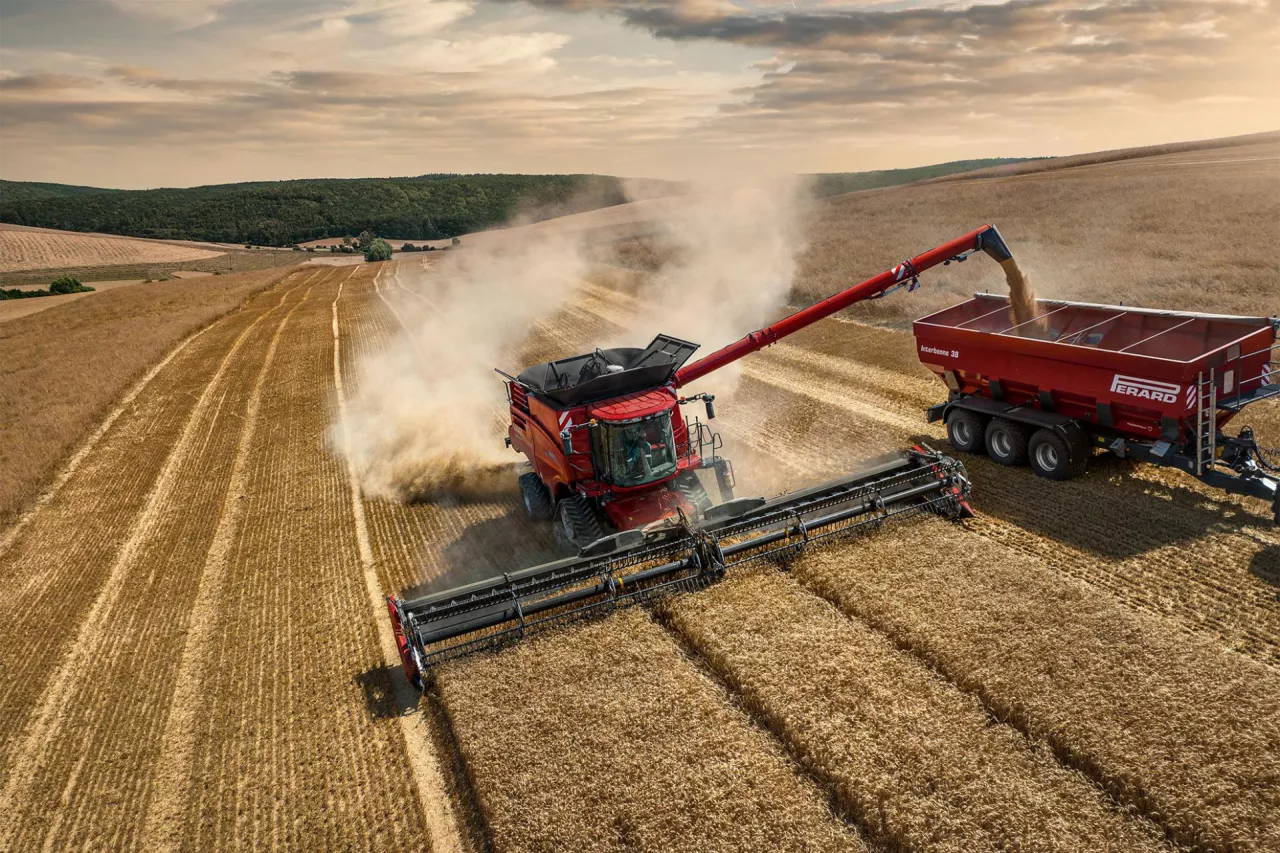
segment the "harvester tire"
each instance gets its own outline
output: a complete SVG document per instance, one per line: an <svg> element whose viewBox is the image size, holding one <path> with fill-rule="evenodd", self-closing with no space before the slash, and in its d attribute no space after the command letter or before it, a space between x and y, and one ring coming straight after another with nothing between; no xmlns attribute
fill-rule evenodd
<svg viewBox="0 0 1280 853"><path fill-rule="evenodd" d="M985 419L977 413L964 409L952 409L946 423L948 440L954 449L960 452L979 454L984 451Z"/></svg>
<svg viewBox="0 0 1280 853"><path fill-rule="evenodd" d="M549 491L535 472L520 475L519 484L522 500L526 513L530 519L537 521L546 521L551 519L554 507Z"/></svg>
<svg viewBox="0 0 1280 853"><path fill-rule="evenodd" d="M712 505L712 501L695 473L687 471L676 478L673 483L683 497L695 507L697 516L701 518Z"/></svg>
<svg viewBox="0 0 1280 853"><path fill-rule="evenodd" d="M985 432L985 444L988 454L998 463L1007 466L1017 466L1026 464L1028 457L1028 437L1026 428L1015 422L1002 418L995 418L987 426Z"/></svg>
<svg viewBox="0 0 1280 853"><path fill-rule="evenodd" d="M577 493L561 500L556 509L556 515L553 527L553 534L558 546L568 555L575 555L583 548L604 537L607 533L596 510L587 499Z"/></svg>

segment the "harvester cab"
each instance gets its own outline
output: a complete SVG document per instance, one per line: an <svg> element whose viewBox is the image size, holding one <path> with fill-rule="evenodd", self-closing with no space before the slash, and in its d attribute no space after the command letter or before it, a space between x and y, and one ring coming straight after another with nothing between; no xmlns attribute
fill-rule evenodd
<svg viewBox="0 0 1280 853"><path fill-rule="evenodd" d="M681 390L717 370L862 300L882 297L898 289L916 290L922 272L981 251L1003 264L1012 257L996 229L989 224L913 258L690 363L698 344L660 334L647 347L603 349L533 365L514 376L504 372L511 415L506 444L526 457L531 469L518 480L525 512L533 519L549 523L566 558L411 600L388 597L388 608L407 675L418 684L423 667L527 634L547 625L711 583L733 566L797 553L813 542L880 525L890 519L927 511L951 518L969 517L969 483L963 465L921 446L872 461L862 470L826 483L769 499L735 497L733 466L719 453L723 442L709 424L716 416L712 394L682 395ZM713 503L698 473L714 471L719 503Z"/></svg>
<svg viewBox="0 0 1280 853"><path fill-rule="evenodd" d="M519 479L525 511L536 520L551 520L557 541L566 553L573 553L616 531L645 527L677 516L700 517L712 503L695 472L705 469L715 470L721 500L732 500L733 477L729 462L716 454L723 442L700 418L687 419L681 408L700 399L705 404L708 420L715 415L712 396L681 397L675 390L677 372L697 348L697 344L660 334L645 349L615 348L533 365L514 377L506 375L511 420L506 443L529 459L531 470Z"/></svg>

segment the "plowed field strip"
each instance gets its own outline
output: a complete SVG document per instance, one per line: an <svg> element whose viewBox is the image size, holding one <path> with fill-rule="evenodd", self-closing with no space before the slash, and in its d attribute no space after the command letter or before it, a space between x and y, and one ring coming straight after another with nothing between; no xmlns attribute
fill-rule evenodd
<svg viewBox="0 0 1280 853"><path fill-rule="evenodd" d="M393 703L385 693L384 661L370 613L346 470L328 448L328 429L333 420L333 303L343 277L369 275L368 268L356 267L325 281L295 317L265 378L258 428L248 450L243 518L226 571L220 612L207 657L203 708L196 718L190 799L181 845L184 849L280 848L399 850L424 846L427 836Z"/></svg>
<svg viewBox="0 0 1280 853"><path fill-rule="evenodd" d="M1047 751L1035 747L1011 727L995 725L980 704L858 620L850 620L777 570L769 567L732 578L702 593L670 599L660 607L664 622L708 662L799 761L817 777L841 806L885 849L974 850L1008 848L1042 850L1167 850L1155 825L1124 815L1081 775L1061 768Z"/></svg>
<svg viewBox="0 0 1280 853"><path fill-rule="evenodd" d="M256 432L264 382L283 335L293 315L310 295L310 287L277 327L251 386L233 456L230 475L215 529L199 578L198 588L190 609L190 619L178 664L170 710L159 741L159 756L151 786L152 795L139 844L140 849L150 851L175 850L179 848L187 801L195 732L195 718L201 707L205 653L211 641L220 606L227 562L243 521L243 500L246 478L247 450Z"/></svg>
<svg viewBox="0 0 1280 853"><path fill-rule="evenodd" d="M395 639L387 615L386 598L376 571L359 479L354 462L348 452L346 467L357 545L373 618L396 705L401 730L418 800L429 833L430 849L436 853L452 853L463 849L461 835L441 769L428 731L420 718L408 714L418 703L417 689L408 682L401 666ZM346 414L346 400L342 368L342 339L339 318L339 303L344 285L340 285L332 304L333 356L333 377L339 418ZM343 431L342 441L349 449L350 437Z"/></svg>
<svg viewBox="0 0 1280 853"><path fill-rule="evenodd" d="M133 402L147 385L195 340L212 328L212 324L198 330L182 341L130 388L120 401L80 446L50 484L37 498L32 507L19 518L0 538L0 560L5 555L27 525L58 493L65 484L76 472L83 461L121 415L130 410ZM3 597L7 599L11 590L6 589Z"/></svg>
<svg viewBox="0 0 1280 853"><path fill-rule="evenodd" d="M980 701L995 717L1048 744L1063 762L1090 776L1120 801L1132 805L1161 824L1178 842L1203 850L1272 850L1280 838L1280 676L1260 664L1221 649L1213 641L1169 632L1165 621L1117 607L1109 597L1046 569L1041 563L952 525L931 521L894 527L843 549L817 552L796 563L792 571L799 581L916 654Z"/></svg>
<svg viewBox="0 0 1280 853"><path fill-rule="evenodd" d="M278 311L292 289L274 306L247 322L224 321L237 333L226 348L203 355L221 355L210 377L202 360L176 359L171 381L196 397L193 408L159 406L158 423L180 422L171 444L155 450L162 460L153 482L130 481L117 475L113 484L98 455L117 463L138 435L133 417L120 420L121 434L97 445L100 451L80 467L80 476L40 513L8 558L20 561L19 565L42 561L58 569L31 599L1 604L12 628L5 653L5 711L14 726L5 728L6 774L2 802L16 809L20 788L29 786L47 754L49 738L72 691L79 686L102 649L114 607L134 569L159 531L169 522L168 511L189 473L184 464L218 409L226 390L220 382L240 349L264 319ZM60 542L50 534L71 526L86 508L104 501L112 522L122 525L119 530L86 524L117 547L94 548L94 541L73 535ZM137 501L116 501L130 486L144 490ZM143 428L142 434L153 441L167 437ZM91 497L81 492L92 485L103 491ZM86 567L77 563L81 559L105 561ZM222 336L212 332L201 339L212 343ZM73 503L78 496L86 498L83 507ZM136 513L127 512L141 503Z"/></svg>
<svg viewBox="0 0 1280 853"><path fill-rule="evenodd" d="M605 620L569 627L503 652L448 665L438 675L438 684L491 827L495 851L594 850L698 851L866 850L860 839L830 813L820 791L804 779L772 737L756 728L641 610L632 609Z"/></svg>
<svg viewBox="0 0 1280 853"><path fill-rule="evenodd" d="M306 296L291 294L282 316L273 315L235 348L233 360L210 383L217 383L216 404L197 411L190 436L175 447L174 483L183 484L164 495L164 512L150 526L121 577L119 594L93 637L80 637L89 646L83 660L74 659L74 685L59 710L56 731L40 749L41 766L29 789L34 802L48 801L61 789L58 809L38 809L14 840L17 847L32 846L43 830L45 850L66 849L86 843L113 849L132 849L138 846L139 815L145 808L156 763L171 760L159 750L180 660L184 634L208 550L216 534L216 520L230 481L232 452L242 432L243 415L263 359Z"/></svg>

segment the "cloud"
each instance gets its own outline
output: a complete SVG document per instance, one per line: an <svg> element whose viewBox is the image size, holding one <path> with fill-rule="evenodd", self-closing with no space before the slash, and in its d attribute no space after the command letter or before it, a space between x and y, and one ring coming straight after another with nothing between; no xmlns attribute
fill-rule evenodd
<svg viewBox="0 0 1280 853"><path fill-rule="evenodd" d="M211 23L218 19L218 9L234 0L107 0L115 7L130 14L174 24L182 28L192 28Z"/></svg>
<svg viewBox="0 0 1280 853"><path fill-rule="evenodd" d="M744 102L724 106L724 117L742 126L748 118L766 125L776 117L819 119L849 128L876 119L888 109L986 107L1004 111L1020 108L1049 109L1069 101L1117 102L1123 94L1167 101L1224 94L1268 96L1280 72L1280 4L1263 0L1018 0L998 4L885 10L863 6L750 11L671 0L529 0L536 5L559 10L610 12L660 38L678 41L711 40L776 50L774 58L756 64L765 78ZM828 107L846 109L842 116L824 110Z"/></svg>

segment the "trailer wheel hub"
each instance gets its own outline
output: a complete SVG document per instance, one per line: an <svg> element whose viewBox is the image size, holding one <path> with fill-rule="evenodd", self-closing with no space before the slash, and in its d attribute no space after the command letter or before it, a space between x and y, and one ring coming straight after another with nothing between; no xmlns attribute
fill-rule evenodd
<svg viewBox="0 0 1280 853"><path fill-rule="evenodd" d="M992 436L992 444L997 453L1001 457L1009 457L1012 453L1012 443L1009 434L1002 430L997 430Z"/></svg>
<svg viewBox="0 0 1280 853"><path fill-rule="evenodd" d="M1053 445L1047 442L1042 442L1035 448L1036 460L1040 467L1044 470L1053 470L1057 468L1060 462L1058 451Z"/></svg>

